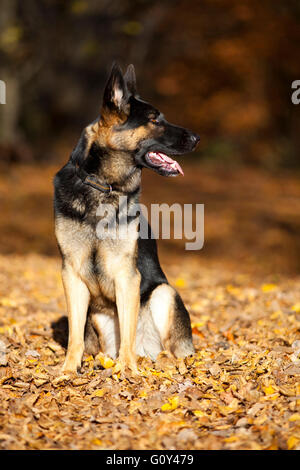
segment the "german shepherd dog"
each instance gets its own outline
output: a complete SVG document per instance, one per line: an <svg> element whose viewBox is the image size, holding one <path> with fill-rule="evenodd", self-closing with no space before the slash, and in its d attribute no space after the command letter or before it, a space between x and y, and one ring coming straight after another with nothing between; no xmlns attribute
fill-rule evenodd
<svg viewBox="0 0 300 470"><path fill-rule="evenodd" d="M152 238L150 225L148 239L139 237L140 216L131 217L130 228L131 236L126 239L107 237L101 239L97 235L98 209L104 204L109 204L113 211L119 211L119 196L127 196L127 211L139 201L142 168L151 169L164 176L175 176L182 172L180 165L168 155L181 155L194 150L199 140L198 135L184 128L168 123L157 109L140 98L137 93L134 67L130 64L124 76L118 64L114 64L105 89L100 117L85 128L67 163L55 176L54 183L55 232L62 258L62 276L68 311L69 332L68 347L63 370L72 372L80 370L84 349L89 354L97 354L99 350L113 358L118 357L119 367L123 372L127 367L137 374L136 356L148 356L154 361L160 351L168 349L177 357L185 357L194 353L189 315L178 293L170 286L158 260L156 240Z"/></svg>

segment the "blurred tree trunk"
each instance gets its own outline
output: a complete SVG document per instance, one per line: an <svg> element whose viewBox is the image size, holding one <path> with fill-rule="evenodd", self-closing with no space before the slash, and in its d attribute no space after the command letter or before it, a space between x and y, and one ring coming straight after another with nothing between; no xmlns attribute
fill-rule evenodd
<svg viewBox="0 0 300 470"><path fill-rule="evenodd" d="M10 36L13 32L17 17L16 4L16 0L2 0L0 20L0 31L2 34L2 50L4 49L5 56L0 67L0 79L4 81L6 85L6 104L0 106L0 146L9 152L16 142L17 130L19 113L20 95L20 85L18 76L14 71L12 65L13 60L10 54Z"/></svg>

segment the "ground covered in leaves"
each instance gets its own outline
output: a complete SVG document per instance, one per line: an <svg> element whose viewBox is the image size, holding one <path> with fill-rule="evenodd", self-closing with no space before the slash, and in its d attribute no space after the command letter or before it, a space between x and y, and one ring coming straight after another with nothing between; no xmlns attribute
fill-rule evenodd
<svg viewBox="0 0 300 470"><path fill-rule="evenodd" d="M122 377L114 369L114 362L100 355L96 358L85 356L81 376L63 376L60 371L65 355L67 328L65 305L60 276L60 263L53 233L52 194L52 179L59 166L7 166L0 180L0 449L300 449L300 283L299 270L300 184L296 175L285 173L274 175L253 169L207 167L184 162L185 178L165 179L146 171L143 181L143 201L147 203L205 203L205 242L203 250L191 252L184 251L184 240L160 240L159 246L164 268L171 283L176 286L191 313L196 355L185 360L176 360L166 353L161 354L156 363L144 359L139 361L140 377Z"/></svg>
<svg viewBox="0 0 300 470"><path fill-rule="evenodd" d="M167 272L170 279L178 288L192 315L196 354L184 360L176 360L167 353L161 353L156 363L144 359L139 361L140 377L123 377L114 371L114 362L100 355L96 358L85 356L81 375L72 376L62 375L60 370L65 354L66 328L65 307L59 272L60 265L58 259L37 255L15 256L0 256L0 283L1 287L0 308L0 448L6 449L300 449L300 278L254 279L250 276L206 268L191 260L169 266Z"/></svg>

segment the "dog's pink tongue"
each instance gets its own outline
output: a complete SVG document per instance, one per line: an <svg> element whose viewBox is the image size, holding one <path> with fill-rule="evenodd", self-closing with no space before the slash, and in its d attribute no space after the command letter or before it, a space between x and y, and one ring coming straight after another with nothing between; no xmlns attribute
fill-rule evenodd
<svg viewBox="0 0 300 470"><path fill-rule="evenodd" d="M163 160L170 164L171 167L175 169L181 174L184 176L184 173L181 167L178 162L174 160L166 155L162 153L159 153L160 157L164 159Z"/></svg>

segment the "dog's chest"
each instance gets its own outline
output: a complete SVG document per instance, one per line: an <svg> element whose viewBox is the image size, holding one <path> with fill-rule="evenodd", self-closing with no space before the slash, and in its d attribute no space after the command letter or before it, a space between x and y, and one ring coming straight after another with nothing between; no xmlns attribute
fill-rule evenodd
<svg viewBox="0 0 300 470"><path fill-rule="evenodd" d="M129 239L124 240L102 240L97 242L92 253L91 264L93 278L96 282L99 289L99 293L113 302L115 302L116 296L115 290L116 280L121 276L130 276L130 273L136 268L137 248L137 240Z"/></svg>
<svg viewBox="0 0 300 470"><path fill-rule="evenodd" d="M72 265L75 272L87 285L93 298L102 297L107 299L111 302L115 302L116 297L115 288L117 278L124 276L130 277L136 268L138 231L139 217L130 218L128 223L123 223L124 217L127 213L127 209L121 210L121 217L116 224L110 224L114 219L111 207L108 207L109 212L108 223L99 224L100 217L97 224L85 223L76 221L63 217L57 217L56 222L56 235L65 260Z"/></svg>

